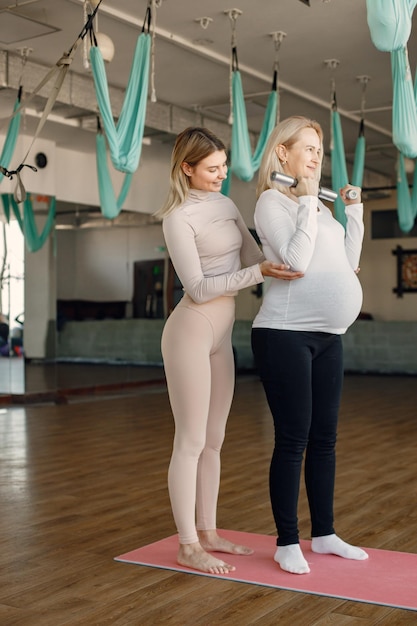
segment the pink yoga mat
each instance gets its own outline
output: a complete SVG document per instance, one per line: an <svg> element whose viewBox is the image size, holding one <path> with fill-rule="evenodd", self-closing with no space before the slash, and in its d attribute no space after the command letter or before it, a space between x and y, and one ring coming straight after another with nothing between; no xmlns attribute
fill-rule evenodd
<svg viewBox="0 0 417 626"><path fill-rule="evenodd" d="M180 566L176 562L178 539L176 535L126 553L114 558L117 561L236 581L288 590L400 608L417 611L417 554L365 548L370 558L364 561L347 560L333 555L322 555L311 552L310 541L302 541L301 546L305 557L309 564L311 572L305 575L296 575L285 572L272 560L275 550L275 537L264 535L225 530L221 530L220 534L235 543L247 545L255 550L254 554L247 556L227 555L227 561L236 566L236 571L224 575L208 574Z"/></svg>

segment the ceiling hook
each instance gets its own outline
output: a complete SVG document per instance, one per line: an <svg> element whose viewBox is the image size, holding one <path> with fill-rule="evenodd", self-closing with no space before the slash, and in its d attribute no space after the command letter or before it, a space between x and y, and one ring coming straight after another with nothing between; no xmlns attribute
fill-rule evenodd
<svg viewBox="0 0 417 626"><path fill-rule="evenodd" d="M213 19L209 17L205 16L206 17L196 18L194 21L200 24L200 25L203 29L207 29L211 22L213 22Z"/></svg>
<svg viewBox="0 0 417 626"><path fill-rule="evenodd" d="M339 60L335 59L327 59L329 60L325 60L324 63L328 69L335 69L339 66L340 62Z"/></svg>
<svg viewBox="0 0 417 626"><path fill-rule="evenodd" d="M27 47L18 48L19 52L20 51L22 59L23 59L25 63L30 53L33 52L33 48Z"/></svg>
<svg viewBox="0 0 417 626"><path fill-rule="evenodd" d="M277 31L270 33L270 35L273 39L276 55L279 53L282 42L287 35L285 32L281 31Z"/></svg>
<svg viewBox="0 0 417 626"><path fill-rule="evenodd" d="M367 75L360 75L356 77L357 81L361 83L363 85L367 85L367 84L371 79L371 77Z"/></svg>
<svg viewBox="0 0 417 626"><path fill-rule="evenodd" d="M287 35L288 34L282 31L276 31L271 33L270 34L270 35L275 43L282 43L282 42Z"/></svg>
<svg viewBox="0 0 417 626"><path fill-rule="evenodd" d="M228 15L231 20L234 21L239 17L242 15L242 11L240 9L234 8L233 9L229 9L224 11L224 13Z"/></svg>

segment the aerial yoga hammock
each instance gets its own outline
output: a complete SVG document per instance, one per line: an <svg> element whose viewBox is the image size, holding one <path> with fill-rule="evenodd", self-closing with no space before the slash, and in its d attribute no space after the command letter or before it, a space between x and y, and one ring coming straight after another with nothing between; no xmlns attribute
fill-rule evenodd
<svg viewBox="0 0 417 626"><path fill-rule="evenodd" d="M393 140L398 149L408 158L417 158L417 117L416 100L413 88L413 83L408 56L407 43L411 33L412 23L412 14L417 2L417 0L367 0L367 19L372 41L378 50L390 52L391 58L393 89L393 106L392 110L393 134Z"/></svg>
<svg viewBox="0 0 417 626"><path fill-rule="evenodd" d="M417 0L367 0L367 19L372 41L378 50L390 52L392 73L393 91L392 121L393 137L393 142L399 151L397 174L397 197L399 225L403 232L409 232L413 227L417 211L417 192L415 191L417 180L416 173L414 177L412 195L410 195L407 177L404 164L404 158L417 159L417 76L413 84L411 69L409 62L407 44L412 30L412 16Z"/></svg>
<svg viewBox="0 0 417 626"><path fill-rule="evenodd" d="M26 164L25 162L35 142L47 120L47 118L56 100L79 44L91 29L93 19L102 1L100 0L76 40L67 53L65 53L49 71L29 96L25 98L18 108L14 111L14 116L18 115L51 79L55 77L55 80L34 136L26 153L21 163L15 170L9 171L3 167L2 173L12 180L15 175L17 180L14 196L17 203L23 202L26 196L26 192L20 176L23 167L28 167L37 172L36 167Z"/></svg>
<svg viewBox="0 0 417 626"><path fill-rule="evenodd" d="M13 110L13 116L10 121L6 135L5 142L0 157L0 183L8 172L7 168L8 168L12 158L15 149L20 128L21 114L20 107L22 91L22 87L20 86Z"/></svg>
<svg viewBox="0 0 417 626"><path fill-rule="evenodd" d="M32 202L31 195L27 194L23 203L23 217L19 205L16 201L13 194L7 194L3 193L1 196L4 211L7 223L10 221L10 207L12 209L24 238L27 249L31 252L36 252L42 247L48 238L54 224L55 217L56 199L54 196L50 198L47 219L40 234L38 230L35 219Z"/></svg>
<svg viewBox="0 0 417 626"><path fill-rule="evenodd" d="M21 105L23 89L23 76L28 57L28 49L22 49L22 65L18 91L13 110L6 134L5 142L0 157L0 184L4 176L8 174L8 169L15 150L20 129L21 113L22 108Z"/></svg>
<svg viewBox="0 0 417 626"><path fill-rule="evenodd" d="M237 14L232 10L229 15L232 22L231 85L231 118L232 126L230 160L230 165L227 178L222 185L222 191L225 195L229 194L232 173L241 180L247 182L251 180L258 169L269 136L277 122L278 100L278 71L277 62L275 62L272 86L269 96L262 127L254 153L252 154L241 77L238 65L235 26Z"/></svg>
<svg viewBox="0 0 417 626"><path fill-rule="evenodd" d="M414 168L413 184L411 194L409 187L407 174L405 166L405 160L403 154L399 153L397 168L397 204L398 222L401 230L406 233L411 231L415 222L417 214L417 167Z"/></svg>
<svg viewBox="0 0 417 626"><path fill-rule="evenodd" d="M100 49L97 45L92 45L90 52L90 60L94 81L98 105L104 130L104 134L100 124L96 139L97 169L101 211L106 218L113 219L119 214L130 187L133 173L137 170L141 154L142 144L146 115L151 47L150 27L151 23L151 2L149 2L141 34L138 37L125 96L120 115L116 124L113 118L104 62ZM125 174L123 185L118 198L116 199L109 173L107 162L106 139L108 144L112 163L115 168Z"/></svg>
<svg viewBox="0 0 417 626"><path fill-rule="evenodd" d="M79 44L91 30L94 17L100 5L102 0L99 1L70 50L61 57L55 65L47 73L32 93L15 107L9 130L12 138L17 139L18 131L17 127L21 112L49 81L55 78L52 88L36 130L29 147L20 165L14 171L2 166L0 172L11 180L16 177L16 187L13 194L1 194L2 202L7 221L9 222L11 206L24 236L26 245L31 252L39 250L45 243L54 225L55 215L56 197L51 197L47 219L41 233L39 235L36 224L31 197L27 194L21 178L21 172L24 167L28 167L34 171L38 171L35 167L25 163L34 144L41 131L56 100ZM21 215L19 206L23 202L23 216ZM12 140L8 146L12 145Z"/></svg>
<svg viewBox="0 0 417 626"><path fill-rule="evenodd" d="M132 173L125 173L121 190L119 194L116 198L109 171L107 160L107 154L106 139L99 127L96 137L96 157L98 184L101 212L106 219L113 219L118 216L130 189L132 178Z"/></svg>
<svg viewBox="0 0 417 626"><path fill-rule="evenodd" d="M334 78L332 80L331 105L331 142L330 146L331 158L331 167L332 187L336 191L348 184L349 179L346 162L343 134L340 116L337 107L335 84ZM361 117L358 138L356 144L352 174L351 181L352 185L362 187L365 162L365 153L366 149L364 111L365 102L363 90L361 109ZM335 218L345 227L346 223L345 207L343 202L339 195L338 195L334 203ZM366 80L363 81L366 87Z"/></svg>

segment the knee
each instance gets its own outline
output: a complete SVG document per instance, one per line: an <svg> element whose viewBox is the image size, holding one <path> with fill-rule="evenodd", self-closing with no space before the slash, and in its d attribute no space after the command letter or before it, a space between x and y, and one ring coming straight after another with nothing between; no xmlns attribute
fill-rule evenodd
<svg viewBox="0 0 417 626"><path fill-rule="evenodd" d="M328 437L311 437L308 443L307 449L309 453L324 454L333 454L335 450L336 444L336 436L330 436Z"/></svg>
<svg viewBox="0 0 417 626"><path fill-rule="evenodd" d="M297 459L302 459L305 451L308 445L307 439L301 438L287 437L277 438L275 445L275 452L279 454L288 458Z"/></svg>
<svg viewBox="0 0 417 626"><path fill-rule="evenodd" d="M174 453L192 458L199 458L203 451L205 447L205 441L199 439L188 437L175 437L173 449Z"/></svg>
<svg viewBox="0 0 417 626"><path fill-rule="evenodd" d="M225 437L225 433L223 429L221 432L213 433L208 432L207 437L205 444L205 449L210 450L216 453L219 453L222 447Z"/></svg>

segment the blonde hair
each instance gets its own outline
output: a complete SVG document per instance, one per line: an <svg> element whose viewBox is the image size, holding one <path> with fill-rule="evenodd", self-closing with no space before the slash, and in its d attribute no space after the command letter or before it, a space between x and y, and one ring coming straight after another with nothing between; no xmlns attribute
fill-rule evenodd
<svg viewBox="0 0 417 626"><path fill-rule="evenodd" d="M200 127L188 127L178 135L173 149L171 158L170 189L166 200L162 207L155 214L156 217L163 218L184 202L188 196L189 188L189 177L186 176L181 166L184 162L193 167L208 156L217 151L226 150L225 146L222 141L206 128Z"/></svg>
<svg viewBox="0 0 417 626"><path fill-rule="evenodd" d="M315 130L319 137L321 145L321 153L323 156L323 132L321 126L314 120L301 116L292 116L282 121L273 129L267 143L261 162L260 166L256 193L258 198L266 189L274 188L286 193L288 188L278 183L271 182L271 175L274 170L280 173L285 173L283 166L280 161L276 152L276 147L281 144L289 149L299 138L300 132L306 128L311 128Z"/></svg>

